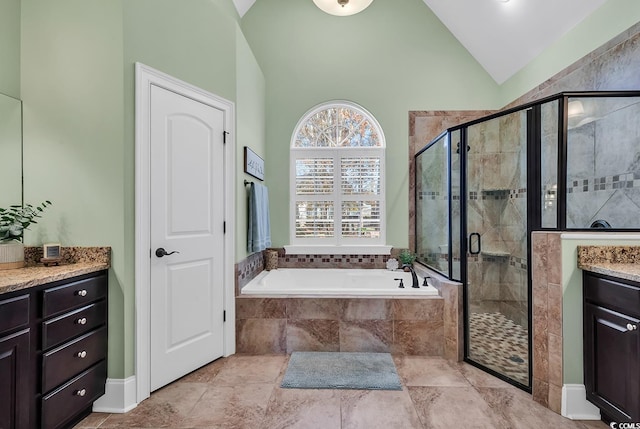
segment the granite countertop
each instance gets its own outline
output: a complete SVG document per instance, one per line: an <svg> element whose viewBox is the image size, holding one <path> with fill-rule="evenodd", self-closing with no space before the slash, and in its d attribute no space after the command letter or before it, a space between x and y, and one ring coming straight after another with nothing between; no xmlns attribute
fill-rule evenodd
<svg viewBox="0 0 640 429"><path fill-rule="evenodd" d="M42 255L42 249L38 247L25 247L25 268L20 268L0 271L0 294L24 289L56 281L70 278L103 270L110 268L110 247L62 247L62 260L60 265L47 267L37 262Z"/></svg>
<svg viewBox="0 0 640 429"><path fill-rule="evenodd" d="M578 268L600 274L612 276L633 281L640 282L640 246L578 246Z"/></svg>

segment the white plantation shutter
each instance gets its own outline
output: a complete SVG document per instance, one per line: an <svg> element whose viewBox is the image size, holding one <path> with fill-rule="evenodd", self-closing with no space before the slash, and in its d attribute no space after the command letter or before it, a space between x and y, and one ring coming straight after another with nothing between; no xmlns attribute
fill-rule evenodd
<svg viewBox="0 0 640 429"><path fill-rule="evenodd" d="M371 115L358 106L346 102L320 106L307 113L300 121L293 135L291 153L291 182L292 244L346 245L359 244L384 245L384 139L380 127Z"/></svg>

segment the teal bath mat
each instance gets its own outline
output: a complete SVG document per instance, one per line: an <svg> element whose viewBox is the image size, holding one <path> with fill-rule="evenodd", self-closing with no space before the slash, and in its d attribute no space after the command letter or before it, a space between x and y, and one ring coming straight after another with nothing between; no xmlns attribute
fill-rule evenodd
<svg viewBox="0 0 640 429"><path fill-rule="evenodd" d="M351 389L374 390L403 390L392 358L389 353L359 353L337 352L293 352L290 358L286 372L280 387L287 388L316 389Z"/></svg>

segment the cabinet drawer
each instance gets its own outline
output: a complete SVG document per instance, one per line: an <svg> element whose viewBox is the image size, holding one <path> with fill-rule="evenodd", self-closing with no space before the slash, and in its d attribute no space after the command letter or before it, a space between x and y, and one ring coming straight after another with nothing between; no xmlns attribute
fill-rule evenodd
<svg viewBox="0 0 640 429"><path fill-rule="evenodd" d="M0 301L0 336L4 333L22 327L26 327L29 323L29 295L22 295L17 297Z"/></svg>
<svg viewBox="0 0 640 429"><path fill-rule="evenodd" d="M43 291L42 304L43 317L47 317L85 305L91 302L105 297L107 293L107 278L106 273L98 276L76 281L48 289Z"/></svg>
<svg viewBox="0 0 640 429"><path fill-rule="evenodd" d="M98 362L106 358L107 346L107 329L103 327L44 354L42 362L42 392L48 392Z"/></svg>
<svg viewBox="0 0 640 429"><path fill-rule="evenodd" d="M623 311L624 313L636 316L640 316L640 287L604 278L594 276L588 273L584 273L584 299L591 302L607 307Z"/></svg>
<svg viewBox="0 0 640 429"><path fill-rule="evenodd" d="M106 301L101 301L68 313L64 314L53 319L43 322L42 345L44 351L52 347L91 330L105 323L106 319Z"/></svg>
<svg viewBox="0 0 640 429"><path fill-rule="evenodd" d="M84 372L58 389L42 398L41 413L41 429L55 429L64 427L65 423L76 416L81 411L91 406L92 402L104 394L105 390L106 374L106 365L105 361L101 361L100 363Z"/></svg>

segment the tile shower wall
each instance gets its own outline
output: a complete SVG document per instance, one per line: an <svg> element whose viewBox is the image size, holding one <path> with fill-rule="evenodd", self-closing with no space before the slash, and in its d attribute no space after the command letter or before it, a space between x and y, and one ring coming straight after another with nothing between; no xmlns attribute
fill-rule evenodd
<svg viewBox="0 0 640 429"><path fill-rule="evenodd" d="M605 220L614 228L637 228L639 224L636 216L629 216L630 213L638 213L640 205L640 123L637 119L640 115L640 98L599 100L592 98L579 100L585 111L584 117L590 110L591 118L570 118L567 142L567 228L587 228L596 220ZM577 124L572 124L572 119L582 121Z"/></svg>
<svg viewBox="0 0 640 429"><path fill-rule="evenodd" d="M533 376L532 390L533 399L558 413L561 413L563 378L563 316L562 312L563 304L561 232L533 232L532 237L532 249L533 253L532 266L533 302Z"/></svg>
<svg viewBox="0 0 640 429"><path fill-rule="evenodd" d="M468 233L479 232L482 238L481 253L468 259L468 280L469 302L472 313L500 313L525 329L528 325L528 300L526 216L527 212L526 203L526 152L523 142L526 135L526 117L521 112L498 118L469 127L467 219Z"/></svg>

